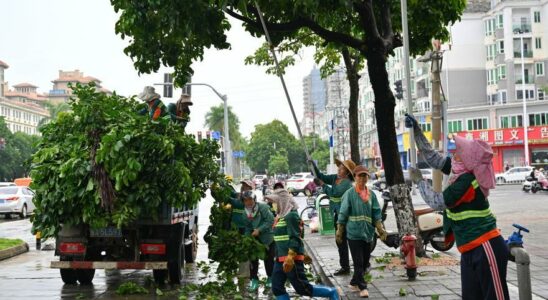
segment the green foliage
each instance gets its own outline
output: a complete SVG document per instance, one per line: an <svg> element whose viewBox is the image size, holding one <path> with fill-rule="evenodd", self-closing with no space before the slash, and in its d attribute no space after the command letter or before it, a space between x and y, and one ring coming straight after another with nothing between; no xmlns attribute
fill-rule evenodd
<svg viewBox="0 0 548 300"><path fill-rule="evenodd" d="M42 126L52 119L55 119L59 113L69 111L71 106L67 103L63 102L56 104L52 102L49 101L45 103L45 105L48 110L49 114L49 118L43 118L38 124L39 130L40 130Z"/></svg>
<svg viewBox="0 0 548 300"><path fill-rule="evenodd" d="M224 131L224 104L219 104L218 106L214 106L206 113L205 118L204 124L209 130L221 132L221 136L225 136ZM229 132L231 144L232 149L241 149L245 144L245 140L242 136L240 130L240 122L238 117L233 111L232 107L227 107L228 113Z"/></svg>
<svg viewBox="0 0 548 300"><path fill-rule="evenodd" d="M148 294L149 292L147 289L141 286L134 282L130 281L129 281L122 284L117 288L116 293L118 295L129 295L144 294Z"/></svg>
<svg viewBox="0 0 548 300"><path fill-rule="evenodd" d="M111 96L96 92L93 86L77 86L73 92L76 98L70 102L72 112L60 113L57 119L43 126L43 137L39 145L39 150L33 155L32 186L36 193L34 200L36 207L32 230L41 231L44 238L54 236L63 224L72 225L87 224L93 227L103 227L111 223L120 227L140 218L154 218L162 201L173 207L190 207L204 197L210 181L216 181L218 167L213 158L219 153L217 143L207 140L197 143L193 136L184 134L182 129L165 118L154 124L148 117L136 114L138 103L133 99L128 99L115 94Z"/></svg>
<svg viewBox="0 0 548 300"><path fill-rule="evenodd" d="M407 296L408 292L407 291L404 287L401 287L399 290L399 296L403 297Z"/></svg>
<svg viewBox="0 0 548 300"><path fill-rule="evenodd" d="M289 167L287 155L288 154L283 151L281 151L271 156L270 159L268 166L268 170L269 174L287 174L289 171Z"/></svg>
<svg viewBox="0 0 548 300"><path fill-rule="evenodd" d="M213 281L208 281L207 283L198 285L199 284L188 283L183 286L180 292L179 300L196 299L243 299L242 295L237 291L237 287L233 282Z"/></svg>
<svg viewBox="0 0 548 300"><path fill-rule="evenodd" d="M2 250L16 246L17 246L24 243L22 240L18 239L14 239L0 238L0 250Z"/></svg>
<svg viewBox="0 0 548 300"><path fill-rule="evenodd" d="M10 132L5 122L4 117L0 117L0 138L4 138L5 142L5 148L0 151L0 181L13 181L14 179L27 176L30 170L30 160L32 155L36 150L36 145L40 139L40 137L35 135L30 135L20 132L14 134Z"/></svg>

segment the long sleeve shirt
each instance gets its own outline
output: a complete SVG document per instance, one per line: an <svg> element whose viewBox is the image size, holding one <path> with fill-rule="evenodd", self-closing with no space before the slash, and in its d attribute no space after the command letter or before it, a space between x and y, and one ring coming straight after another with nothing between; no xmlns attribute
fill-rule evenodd
<svg viewBox="0 0 548 300"><path fill-rule="evenodd" d="M274 217L270 210L270 208L267 204L261 203L257 203L258 209L252 216L248 216L244 209L244 222L246 230L246 235L250 235L255 229L259 230L259 239L264 246L268 246L274 241L272 228L274 223Z"/></svg>
<svg viewBox="0 0 548 300"><path fill-rule="evenodd" d="M304 255L304 248L302 239L303 237L303 227L302 222L296 210L289 212L285 217L277 218L275 221L273 229L274 229L274 239L276 247L276 257L278 261L283 262L288 253L289 249L293 250L299 255Z"/></svg>
<svg viewBox="0 0 548 300"><path fill-rule="evenodd" d="M348 190L352 188L352 181L348 178L341 179L337 183L338 175L335 174L327 175L320 172L320 170L314 165L317 177L325 183L323 186L323 192L329 197L330 201L330 208L332 212L338 212L340 209L342 197L344 193Z"/></svg>
<svg viewBox="0 0 548 300"><path fill-rule="evenodd" d="M371 242L375 237L375 223L382 220L381 209L375 194L370 190L368 202L364 202L354 188L347 190L343 196L342 202L338 218L338 224L346 225L346 235L349 240L361 240Z"/></svg>

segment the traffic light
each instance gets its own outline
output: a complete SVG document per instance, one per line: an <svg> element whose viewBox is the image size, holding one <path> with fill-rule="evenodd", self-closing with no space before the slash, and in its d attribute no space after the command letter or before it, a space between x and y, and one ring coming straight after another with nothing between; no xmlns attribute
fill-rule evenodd
<svg viewBox="0 0 548 300"><path fill-rule="evenodd" d="M164 73L164 78L163 93L163 97L168 98L172 98L173 96L173 75L169 73Z"/></svg>
<svg viewBox="0 0 548 300"><path fill-rule="evenodd" d="M396 80L394 84L395 84L395 97L400 100L403 99L403 94L402 81L400 80Z"/></svg>

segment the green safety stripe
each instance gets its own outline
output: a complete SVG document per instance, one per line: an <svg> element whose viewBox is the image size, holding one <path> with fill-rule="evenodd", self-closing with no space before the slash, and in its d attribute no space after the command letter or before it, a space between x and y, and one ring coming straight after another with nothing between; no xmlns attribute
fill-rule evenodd
<svg viewBox="0 0 548 300"><path fill-rule="evenodd" d="M489 208L488 209L482 210L473 210L456 213L451 212L449 209L446 209L447 217L452 220L455 221L460 221L472 218L479 218L492 216L492 213Z"/></svg>
<svg viewBox="0 0 548 300"><path fill-rule="evenodd" d="M287 225L287 224L284 218L280 218L277 223L276 223L274 227L286 227Z"/></svg>
<svg viewBox="0 0 548 300"><path fill-rule="evenodd" d="M330 201L335 203L339 203L343 200L341 198L333 197L329 199L331 200Z"/></svg>
<svg viewBox="0 0 548 300"><path fill-rule="evenodd" d="M477 180L473 180L471 184L474 189L477 189L479 186L479 184Z"/></svg>
<svg viewBox="0 0 548 300"><path fill-rule="evenodd" d="M349 216L349 221L354 222L361 222L366 221L364 222L372 223L372 221L371 217L366 216L362 215L358 216Z"/></svg>
<svg viewBox="0 0 548 300"><path fill-rule="evenodd" d="M287 235L282 235L280 236L274 236L274 241L278 242L281 241L287 241L289 240L289 236Z"/></svg>
<svg viewBox="0 0 548 300"><path fill-rule="evenodd" d="M234 213L238 213L243 214L245 213L245 210L243 209L235 209L233 208L232 212Z"/></svg>

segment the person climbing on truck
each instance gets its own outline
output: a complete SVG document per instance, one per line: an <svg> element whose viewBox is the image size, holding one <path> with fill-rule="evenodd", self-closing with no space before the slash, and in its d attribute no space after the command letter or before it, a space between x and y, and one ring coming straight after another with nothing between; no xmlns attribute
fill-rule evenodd
<svg viewBox="0 0 548 300"><path fill-rule="evenodd" d="M143 92L138 95L138 98L144 101L148 105L139 111L139 114L144 115L148 114L152 121L158 121L159 118L166 116L167 112L164 103L160 99L161 96L157 93L155 91L154 87L150 86L145 86Z"/></svg>
<svg viewBox="0 0 548 300"><path fill-rule="evenodd" d="M274 221L274 217L270 210L270 207L264 203L257 203L256 196L253 191L245 191L242 195L243 201L245 208L245 215L244 224L245 222L246 235L250 235L260 241L265 247L267 251L264 259L264 263L267 276L265 287L270 289L272 284L272 272L274 263L275 247L272 229ZM250 264L250 275L251 281L248 289L251 293L257 291L259 284L258 272L259 264L258 260L253 260Z"/></svg>
<svg viewBox="0 0 548 300"><path fill-rule="evenodd" d="M193 104L189 95L183 93L176 103L177 104L171 103L168 105L167 110L170 116L172 121L179 125L185 130L187 124L190 120L190 112L191 114L190 108Z"/></svg>
<svg viewBox="0 0 548 300"><path fill-rule="evenodd" d="M343 195L347 190L351 189L354 178L352 172L357 165L351 160L339 161L341 160L335 159L338 169L337 174L326 175L320 172L314 161L310 160L309 162L314 168L319 185L323 188L323 192L329 197L330 206L330 210L333 217L334 224L337 224L337 222L341 205L341 199ZM339 256L340 270L335 271L333 275L337 276L350 274L349 251L346 236L343 236L341 243L337 243Z"/></svg>
<svg viewBox="0 0 548 300"><path fill-rule="evenodd" d="M290 298L286 291L285 286L286 281L289 280L294 289L299 295L313 297L326 297L332 300L340 300L339 291L331 287L310 284L306 276L304 268L304 262L306 258L304 253L303 236L303 224L297 211L298 205L286 189L277 189L273 193L266 196L266 200L276 203L277 216L274 222L274 237L276 248L276 257L272 277L272 291L277 300L288 300Z"/></svg>
<svg viewBox="0 0 548 300"><path fill-rule="evenodd" d="M413 129L418 150L432 168L441 170L444 174L449 175L448 186L440 193L434 191L428 182L423 179L420 170L410 167L410 176L413 182L417 183L422 196L426 203L434 209L444 211L443 225L447 241L454 239L461 254L461 283L463 299L509 299L509 294L506 279L509 251L497 226L495 217L490 208L488 197L491 189L495 188L495 177L492 163L493 152L489 144L482 140L470 140L454 135L456 149L452 157L444 157L434 150L424 135L418 123L412 115L406 115L406 126Z"/></svg>

